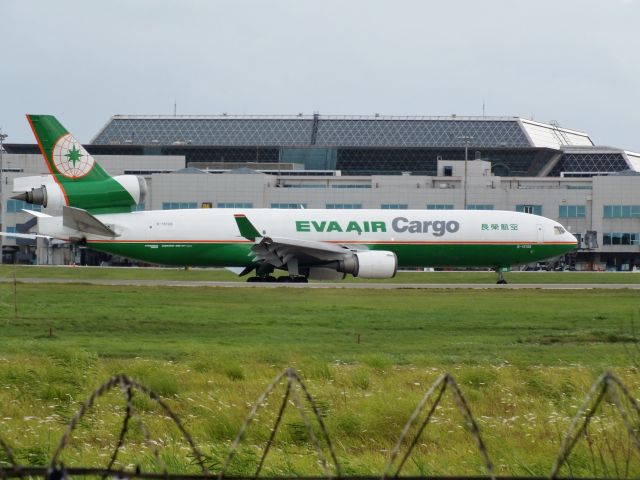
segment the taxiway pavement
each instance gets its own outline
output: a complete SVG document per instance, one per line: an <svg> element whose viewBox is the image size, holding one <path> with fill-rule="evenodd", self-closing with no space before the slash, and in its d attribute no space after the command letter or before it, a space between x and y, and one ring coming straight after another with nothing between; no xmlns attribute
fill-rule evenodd
<svg viewBox="0 0 640 480"><path fill-rule="evenodd" d="M531 289L552 290L617 289L627 289L640 290L640 284L548 284L524 283L520 284L466 283L444 283L440 284L432 283L353 283L347 282L325 283L281 283L277 282L269 283L232 282L218 281L176 281L172 280L94 279L43 278L31 277L33 278L18 278L16 283L45 284L83 284L113 286L139 286L156 287L161 286L187 288L207 287L244 288L296 288L327 289L383 289L387 290L398 289L498 289L508 290ZM13 283L13 278L0 278L0 283Z"/></svg>

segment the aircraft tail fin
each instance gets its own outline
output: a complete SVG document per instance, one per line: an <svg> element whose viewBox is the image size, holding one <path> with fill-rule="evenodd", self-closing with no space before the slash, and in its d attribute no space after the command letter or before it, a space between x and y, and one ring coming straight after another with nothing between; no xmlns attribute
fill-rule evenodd
<svg viewBox="0 0 640 480"><path fill-rule="evenodd" d="M51 173L60 176L67 181L92 181L104 179L110 177L95 160L75 138L53 115L26 115L28 119L48 168Z"/></svg>
<svg viewBox="0 0 640 480"><path fill-rule="evenodd" d="M53 115L26 115L36 138L47 167L55 181L55 185L36 187L26 192L27 201L45 206L50 205L62 205L84 209L94 213L130 212L134 204L143 202L146 189L144 179L132 175L110 176L75 138Z"/></svg>

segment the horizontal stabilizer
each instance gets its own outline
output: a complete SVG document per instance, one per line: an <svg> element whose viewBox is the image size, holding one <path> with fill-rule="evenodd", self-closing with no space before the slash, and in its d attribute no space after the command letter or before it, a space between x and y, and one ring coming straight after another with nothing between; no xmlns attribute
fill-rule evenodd
<svg viewBox="0 0 640 480"><path fill-rule="evenodd" d="M11 238L11 237L20 238L31 239L44 238L50 239L55 238L47 235L35 234L30 234L11 232L0 232L0 236Z"/></svg>
<svg viewBox="0 0 640 480"><path fill-rule="evenodd" d="M91 234L110 237L117 237L116 233L109 227L85 210L73 207L63 206L63 225L81 232Z"/></svg>
<svg viewBox="0 0 640 480"><path fill-rule="evenodd" d="M22 211L31 215L38 218L46 218L51 217L51 215L37 211L26 209L22 209Z"/></svg>

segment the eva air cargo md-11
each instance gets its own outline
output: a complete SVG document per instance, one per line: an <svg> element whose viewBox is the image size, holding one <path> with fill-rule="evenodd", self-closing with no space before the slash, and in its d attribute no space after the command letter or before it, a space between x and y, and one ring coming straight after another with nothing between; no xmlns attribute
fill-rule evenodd
<svg viewBox="0 0 640 480"><path fill-rule="evenodd" d="M146 189L145 179L133 175L109 176L83 147L53 116L27 115L51 176L16 178L14 185L15 198L46 207L43 212L29 212L38 217L37 234L22 234L31 237L45 237L83 244L97 250L141 261L165 265L230 267L240 274L256 273L248 281L275 281L274 272L280 270L287 273L277 279L281 281L306 281L310 279L339 279L348 274L363 278L391 278L399 268L422 267L491 267L498 272L507 267L539 261L566 253L575 248L577 239L557 222L537 215L506 211L424 210L220 209L131 211L133 206L143 201ZM505 283L500 273L498 283Z"/></svg>

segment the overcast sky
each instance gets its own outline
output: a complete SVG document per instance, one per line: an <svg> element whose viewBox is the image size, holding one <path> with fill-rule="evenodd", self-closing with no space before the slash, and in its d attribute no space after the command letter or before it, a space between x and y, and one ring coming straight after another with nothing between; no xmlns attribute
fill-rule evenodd
<svg viewBox="0 0 640 480"><path fill-rule="evenodd" d="M587 132L596 143L640 151L640 0L412 0L223 0L108 0L2 0L0 6L0 124L12 143L34 142L24 113L52 113L83 142L88 142L113 114L172 114L176 99L178 114L293 114L297 113L415 115L482 115L484 102L486 115L533 117L537 121L555 120L565 127Z"/></svg>

